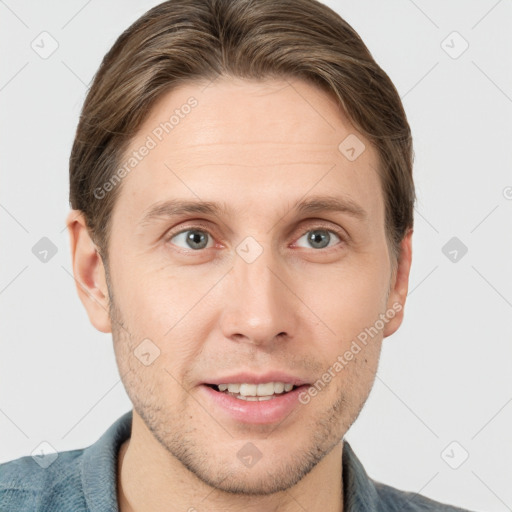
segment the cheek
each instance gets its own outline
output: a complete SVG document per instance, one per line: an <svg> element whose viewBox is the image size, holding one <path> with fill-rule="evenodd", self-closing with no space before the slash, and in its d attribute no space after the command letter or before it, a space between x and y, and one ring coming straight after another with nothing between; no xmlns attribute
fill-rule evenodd
<svg viewBox="0 0 512 512"><path fill-rule="evenodd" d="M345 269L335 276L331 274L328 279L322 279L318 275L316 280L308 280L309 285L304 290L308 306L321 318L316 335L317 356L323 361L325 371L324 378L328 379L331 375L333 383L331 401L342 395L350 405L349 410L357 409L367 397L374 381L379 359L382 341L382 330L375 327L386 306L387 284L382 277L382 271L370 271L366 267L350 271Z"/></svg>
<svg viewBox="0 0 512 512"><path fill-rule="evenodd" d="M218 278L210 275L200 279L178 273L175 269L153 267L146 265L136 267L127 260L119 264L113 285L115 302L125 326L130 333L131 352L142 351L146 346L150 353L154 353L158 356L151 365L155 370L168 371L168 380L175 384L175 379L182 383L185 369L193 366L202 348L201 340L205 339L211 324L208 320L208 313L203 299ZM118 334L126 340L122 342L127 345L127 334L121 330Z"/></svg>
<svg viewBox="0 0 512 512"><path fill-rule="evenodd" d="M354 338L361 332L374 325L380 314L386 309L387 283L382 271L360 267L350 269L346 267L341 269L337 272L324 273L320 272L316 275L310 275L307 280L307 284L303 286L304 303L321 318L327 328L330 335L344 344Z"/></svg>
<svg viewBox="0 0 512 512"><path fill-rule="evenodd" d="M173 272L165 271L143 263L141 257L138 262L135 257L127 255L121 257L112 274L112 278L116 304L129 324L138 330L138 334L151 335L161 338L177 322L180 315L184 316L187 299L187 294L179 280Z"/></svg>

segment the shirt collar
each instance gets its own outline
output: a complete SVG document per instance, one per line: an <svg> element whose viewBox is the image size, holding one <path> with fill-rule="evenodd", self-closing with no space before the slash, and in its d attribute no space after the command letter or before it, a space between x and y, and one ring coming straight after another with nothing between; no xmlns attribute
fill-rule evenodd
<svg viewBox="0 0 512 512"><path fill-rule="evenodd" d="M116 420L96 442L84 450L81 468L81 478L86 502L90 512L118 511L117 494L117 458L120 446L131 435L132 415L132 409Z"/></svg>
<svg viewBox="0 0 512 512"><path fill-rule="evenodd" d="M378 503L379 500L377 492L372 480L368 476L362 464L356 456L349 443L345 440L343 441L342 462L342 474L344 505L344 512L376 512L379 510Z"/></svg>

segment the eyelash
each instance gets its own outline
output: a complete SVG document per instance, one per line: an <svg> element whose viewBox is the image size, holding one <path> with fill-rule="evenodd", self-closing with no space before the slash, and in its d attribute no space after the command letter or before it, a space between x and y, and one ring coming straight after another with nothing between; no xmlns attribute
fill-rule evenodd
<svg viewBox="0 0 512 512"><path fill-rule="evenodd" d="M304 230L297 240L301 238L306 234L313 231L324 231L335 234L340 239L339 243L333 246L321 249L311 249L317 252L322 251L326 252L327 251L339 249L338 244L346 243L348 238L346 234L340 230L333 229L332 227L328 227L324 225L316 225ZM208 234L213 240L214 237L208 228L203 225L192 225L167 234L165 238L165 242L170 242L171 239L184 232L191 231L200 231ZM197 253L203 252L206 249L198 250L189 249L189 250L179 247L177 248L183 251Z"/></svg>

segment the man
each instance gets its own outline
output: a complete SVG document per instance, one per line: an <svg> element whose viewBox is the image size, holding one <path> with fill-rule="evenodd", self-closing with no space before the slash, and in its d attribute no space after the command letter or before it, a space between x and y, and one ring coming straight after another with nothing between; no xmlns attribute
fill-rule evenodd
<svg viewBox="0 0 512 512"><path fill-rule="evenodd" d="M76 287L93 326L112 335L119 372L133 405L92 447L62 453L44 470L26 456L1 466L0 495L1 510L182 511L343 511L462 510L371 481L344 437L363 407L374 382L383 338L395 333L402 321L410 271L414 194L410 130L397 91L350 26L331 10L312 0L170 0L149 11L122 34L105 57L85 101L70 160L70 213L67 217Z"/></svg>

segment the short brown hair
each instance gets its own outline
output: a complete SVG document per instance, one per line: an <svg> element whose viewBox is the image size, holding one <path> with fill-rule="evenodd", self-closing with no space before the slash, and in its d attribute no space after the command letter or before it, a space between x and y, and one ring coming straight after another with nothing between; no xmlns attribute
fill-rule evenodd
<svg viewBox="0 0 512 512"><path fill-rule="evenodd" d="M121 183L100 199L95 191L111 180L123 159L123 154L157 100L165 93L183 83L213 79L220 75L251 79L278 78L299 78L319 86L337 100L350 121L377 149L379 157L379 174L385 200L386 232L392 255L398 256L400 243L413 223L415 193L412 175L413 153L411 132L398 92L388 76L378 65L355 30L336 13L316 0L170 0L153 7L122 33L102 61L84 103L70 157L70 206L83 212L88 229L103 259L108 263L108 243L110 236L111 215Z"/></svg>

